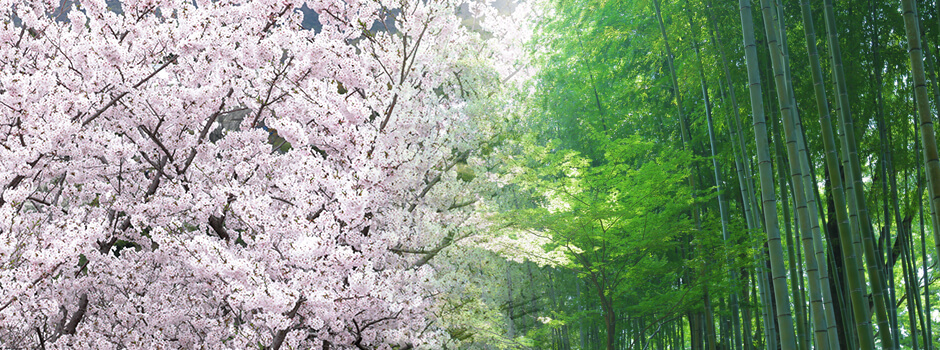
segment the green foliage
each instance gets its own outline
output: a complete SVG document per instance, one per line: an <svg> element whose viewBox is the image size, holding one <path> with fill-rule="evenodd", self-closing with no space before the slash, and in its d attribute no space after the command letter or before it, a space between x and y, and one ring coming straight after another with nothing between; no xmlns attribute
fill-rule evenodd
<svg viewBox="0 0 940 350"><path fill-rule="evenodd" d="M601 159L591 159L574 150L559 148L557 140L539 145L537 135L529 134L516 144L522 152L506 162L513 175L513 183L522 195L527 195L532 206L507 211L500 216L504 223L517 229L541 232L553 238L546 250L563 249L571 261L563 267L574 270L592 291L582 293L587 300L594 298L598 290L617 306L617 310L635 315L665 313L675 313L685 308L675 306L688 291L676 286L676 277L682 274L687 262L677 254L680 245L692 231L692 224L688 217L694 199L685 179L689 176L693 157L689 152L648 141L636 136L614 140L602 145L604 152ZM598 317L603 313L582 312L574 314L561 314L573 320ZM533 330L540 336L545 336L546 328L563 326L557 323Z"/></svg>
<svg viewBox="0 0 940 350"><path fill-rule="evenodd" d="M662 1L662 15L676 71L669 71L663 38L651 1L574 0L546 2L538 32L532 43L534 74L518 126L521 136L506 135L499 146L484 151L502 153L501 178L511 180L501 189L508 199L499 205L501 224L516 232L528 232L552 238L543 249L565 251L570 262L538 273L553 276L532 286L549 287L558 297L541 296L547 324L532 322L525 333L537 348L550 348L559 338L577 345L580 331L591 327L587 348L599 347L596 325L604 323L603 298L610 298L621 317L665 322L704 311L705 286L714 305L750 290L749 280L732 282L731 272L749 276L767 253L758 250L767 240L757 221L749 231L742 212L753 198L742 198L741 186L759 179L738 173L729 136L737 132L744 141L740 165L756 173L755 149L750 103L763 102L768 124L780 122L760 5L754 2L756 48L760 65L754 74L762 79L763 99L749 100L738 3L706 0ZM919 232L919 209L929 198L917 173L921 150L915 148L917 125L911 124L913 95L902 18L895 3L850 1L836 4L835 9L858 147L857 151L873 226L886 244L898 238L898 222L914 220L916 274L920 276L924 258L920 255L920 236L926 234L926 246L933 247L928 206L926 233ZM794 3L786 3L778 19L785 23L790 76L810 158L822 200L831 196L818 116L801 15ZM703 157L709 148L702 88L710 95L717 142L714 146L728 212L729 241L723 241L711 159ZM939 27L933 2L922 7L926 47L936 48ZM832 74L820 5L814 3L818 46L825 75ZM906 319L902 270L896 266L893 273L899 316ZM740 306L750 309L752 333L761 332L759 302L751 295ZM680 142L678 115L686 117L689 142ZM912 343L904 319L900 323L901 345ZM825 77L830 109L835 108L831 77ZM729 304L715 306L718 317L730 317ZM737 130L734 111L739 111L743 130ZM789 170L785 159L779 165L786 180ZM799 237L784 249L800 249ZM842 264L829 252L837 274ZM824 202L819 204L824 214L834 215ZM675 74L679 91L672 87L670 75ZM628 325L621 325L625 334L637 330ZM780 199L779 182L770 186ZM692 47L695 43L701 50L701 62ZM760 222L761 208L751 208ZM931 278L931 293L937 294L937 286ZM777 201L779 209L794 204ZM729 100L733 89L737 106ZM894 218L894 205L902 218ZM727 59L728 74L721 68ZM788 275L788 284L798 279ZM803 262L785 261L788 266ZM515 320L519 327L528 321Z"/></svg>

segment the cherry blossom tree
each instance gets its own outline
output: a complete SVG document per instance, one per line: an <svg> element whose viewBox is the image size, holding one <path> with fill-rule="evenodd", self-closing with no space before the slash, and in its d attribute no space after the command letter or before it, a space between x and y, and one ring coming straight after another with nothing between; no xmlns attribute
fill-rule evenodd
<svg viewBox="0 0 940 350"><path fill-rule="evenodd" d="M455 273L456 243L478 241L487 224L475 211L486 182L484 149L493 146L500 130L502 85L521 76L515 59L525 38L525 11L515 11L510 19L480 2L386 0L307 0L322 26L318 31L303 29L300 1L125 0L111 6L103 0L85 0L62 7L59 1L0 0L0 255L0 343L2 347L81 348L337 348L382 349L438 348L449 339L444 323L435 321L445 295L456 289L438 276ZM243 113L241 125L213 142L208 135L225 115ZM458 15L457 8L468 9L472 17Z"/></svg>

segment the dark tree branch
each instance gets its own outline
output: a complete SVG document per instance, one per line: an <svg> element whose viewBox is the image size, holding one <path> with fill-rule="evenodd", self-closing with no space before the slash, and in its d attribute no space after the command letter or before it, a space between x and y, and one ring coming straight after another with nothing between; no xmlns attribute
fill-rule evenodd
<svg viewBox="0 0 940 350"><path fill-rule="evenodd" d="M474 199L459 203L455 203L448 207L448 210L450 210L462 208L473 204L477 202L477 199Z"/></svg>
<svg viewBox="0 0 940 350"><path fill-rule="evenodd" d="M273 340L271 347L267 348L270 350L279 350L283 343L290 328L288 327L277 332ZM296 315L305 299L302 295L297 301L292 309L284 315L289 319L293 319Z"/></svg>
<svg viewBox="0 0 940 350"><path fill-rule="evenodd" d="M6 186L5 186L4 190L9 189L13 189L17 187L22 181L26 177L22 175L18 175L13 178L13 180ZM6 203L5 199L1 196L0 197L0 206L1 206Z"/></svg>
<svg viewBox="0 0 940 350"><path fill-rule="evenodd" d="M380 123L379 132L385 131L384 130L388 123L395 107L397 103L398 95L399 94L395 94L390 104L385 113L385 117L381 124Z"/></svg>
<svg viewBox="0 0 940 350"><path fill-rule="evenodd" d="M91 116L84 121L81 126L84 127L96 119L103 113L117 103L117 102L129 92L122 92L122 93L113 98L104 106L98 110ZM165 62L153 72L133 86L133 90L138 88L171 64L176 62L178 55L172 54L167 57ZM79 115L72 119L76 119L82 115Z"/></svg>
<svg viewBox="0 0 940 350"><path fill-rule="evenodd" d="M63 331L67 320L68 315L68 311L64 305L60 305L60 309L61 317L59 321L56 326L53 336L50 338L50 342L54 342Z"/></svg>
<svg viewBox="0 0 940 350"><path fill-rule="evenodd" d="M393 247L388 250L398 254L430 254L434 251L432 250L414 250L410 249L398 248Z"/></svg>
<svg viewBox="0 0 940 350"><path fill-rule="evenodd" d="M18 175L13 178L9 184L4 187L2 191L0 191L0 206L4 205L6 202L2 195L2 193L9 189L14 189L27 177L24 175ZM35 167L43 157L41 153L37 159L31 162L26 162L31 167Z"/></svg>
<svg viewBox="0 0 940 350"><path fill-rule="evenodd" d="M221 114L225 106L227 98L231 97L234 91L231 87L225 97L222 101L219 107L208 119L202 130L201 130L198 138L197 139L197 146L201 144L205 140L206 136L209 132L213 124ZM195 147L190 153L186 160L182 170L181 169L180 174L184 174L192 163L194 159L197 152Z"/></svg>
<svg viewBox="0 0 940 350"><path fill-rule="evenodd" d="M227 242L230 238L224 225L225 215L220 216L210 215L208 221L209 225L218 236Z"/></svg>
<svg viewBox="0 0 940 350"><path fill-rule="evenodd" d="M82 319L87 309L88 300L86 294L82 294L79 304L79 308L62 331L63 334L74 334L76 328L78 324ZM163 175L163 168L167 160L166 156L161 158L157 171L153 178L144 197L146 202L155 193L160 182L160 179ZM112 236L107 242L98 242L98 251L102 254L106 254L114 245L118 240L117 236ZM130 217L126 217L116 232L123 232L131 227ZM90 260L87 260L81 264L75 273L76 276L80 275L87 265Z"/></svg>
<svg viewBox="0 0 940 350"><path fill-rule="evenodd" d="M416 198L414 202L409 206L408 211L409 213L414 211L418 203L431 189L435 185L441 180L443 174L450 170L458 163L466 160L469 155L470 149L458 155L458 156L454 161L449 164L437 175L428 183L422 191Z"/></svg>
<svg viewBox="0 0 940 350"><path fill-rule="evenodd" d="M358 323L354 318L353 323L355 327L356 334L356 338L353 343L358 349L363 350L371 350L361 343L362 341L362 332L368 328L378 323L390 320L397 319L400 315L402 311L400 309L395 315L383 317L366 323L361 326Z"/></svg>
<svg viewBox="0 0 940 350"><path fill-rule="evenodd" d="M444 237L439 245L433 249L429 251L419 260L415 262L412 266L412 268L417 268L426 264L433 258L441 251L446 248L450 246L455 240L456 231L450 231L447 236Z"/></svg>
<svg viewBox="0 0 940 350"><path fill-rule="evenodd" d="M282 76L286 74L287 70L293 59L293 57L289 57L283 68L275 71L275 75L270 84L266 92L264 100L259 107L257 112L251 123L251 128L257 127L261 116L264 109L270 105L284 97L286 93L279 96L273 99L271 97L273 90L278 81Z"/></svg>
<svg viewBox="0 0 940 350"><path fill-rule="evenodd" d="M156 129L152 132L146 127L142 125L138 126L138 128L156 144L161 150L169 160L172 164L173 158L171 153L159 139L156 134L157 130Z"/></svg>
<svg viewBox="0 0 940 350"><path fill-rule="evenodd" d="M167 161L167 157L165 156L159 160L157 165L156 172L153 176L144 197L146 202L153 194L155 194L160 182L161 177L164 175L164 168Z"/></svg>
<svg viewBox="0 0 940 350"><path fill-rule="evenodd" d="M403 59L407 61L409 57L412 61L407 65L407 69L403 64L403 69L406 69L402 72L401 83L403 83L407 75L407 71L412 69L414 63L416 58L416 52L420 45L422 41L423 37L427 30L429 25L429 21L426 21L419 36L415 42L413 47L411 53Z"/></svg>
<svg viewBox="0 0 940 350"><path fill-rule="evenodd" d="M276 19L284 15L291 7L292 6L288 5L279 13L275 16L272 16L271 20L270 20L262 30L262 33L266 32L272 27L276 24Z"/></svg>
<svg viewBox="0 0 940 350"><path fill-rule="evenodd" d="M64 334L75 334L77 326L82 319L87 310L88 302L88 298L87 293L83 293L80 297L79 304L78 308L64 328L63 331Z"/></svg>
<svg viewBox="0 0 940 350"><path fill-rule="evenodd" d="M27 28L27 26L23 25L19 34L16 42L14 45L14 47L19 48L21 41L23 37L26 32Z"/></svg>

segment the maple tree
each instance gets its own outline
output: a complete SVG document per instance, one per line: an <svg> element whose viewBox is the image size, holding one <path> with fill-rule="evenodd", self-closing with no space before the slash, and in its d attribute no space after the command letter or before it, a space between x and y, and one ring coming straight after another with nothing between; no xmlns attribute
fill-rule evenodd
<svg viewBox="0 0 940 350"><path fill-rule="evenodd" d="M520 70L515 58L524 39L526 20L505 18L481 1L469 4L471 17L458 15L458 1L307 1L306 6L319 15L319 30L303 29L299 1L121 1L117 10L103 0L82 1L63 8L57 1L4 0L0 4L0 238L0 341L4 346L58 348L342 348L377 349L438 348L449 339L444 324L432 320L442 298L454 288L435 276L458 268L447 265L460 254L438 254L486 226L474 210L484 176L467 175L484 164L482 146L490 147L500 129L498 119L500 88ZM240 111L245 115L240 127L213 141L207 136L224 116ZM268 142L275 131L280 144Z"/></svg>

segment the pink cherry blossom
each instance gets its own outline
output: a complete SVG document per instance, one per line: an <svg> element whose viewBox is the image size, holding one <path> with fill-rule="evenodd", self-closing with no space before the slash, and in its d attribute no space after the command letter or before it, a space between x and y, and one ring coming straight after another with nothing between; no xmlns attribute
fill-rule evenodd
<svg viewBox="0 0 940 350"><path fill-rule="evenodd" d="M462 24L453 1L308 1L306 5L319 14L320 32L302 29L301 2L278 0L253 1L123 0L119 10L103 0L80 1L62 9L57 1L4 0L0 2L0 244L0 346L60 348L296 348L439 348L448 339L437 309L456 287L438 279L472 242L485 242L486 222L472 204L489 187L483 175L472 181L458 179L454 166L469 159L500 130L496 99L519 64L503 52L519 52L527 30L503 28L526 21L487 19L499 37L486 40ZM244 117L238 127L219 131L221 137L213 142L208 135L234 114ZM481 15L497 16L479 0ZM67 10L67 21L55 21L58 12ZM485 161L475 160L482 173Z"/></svg>

